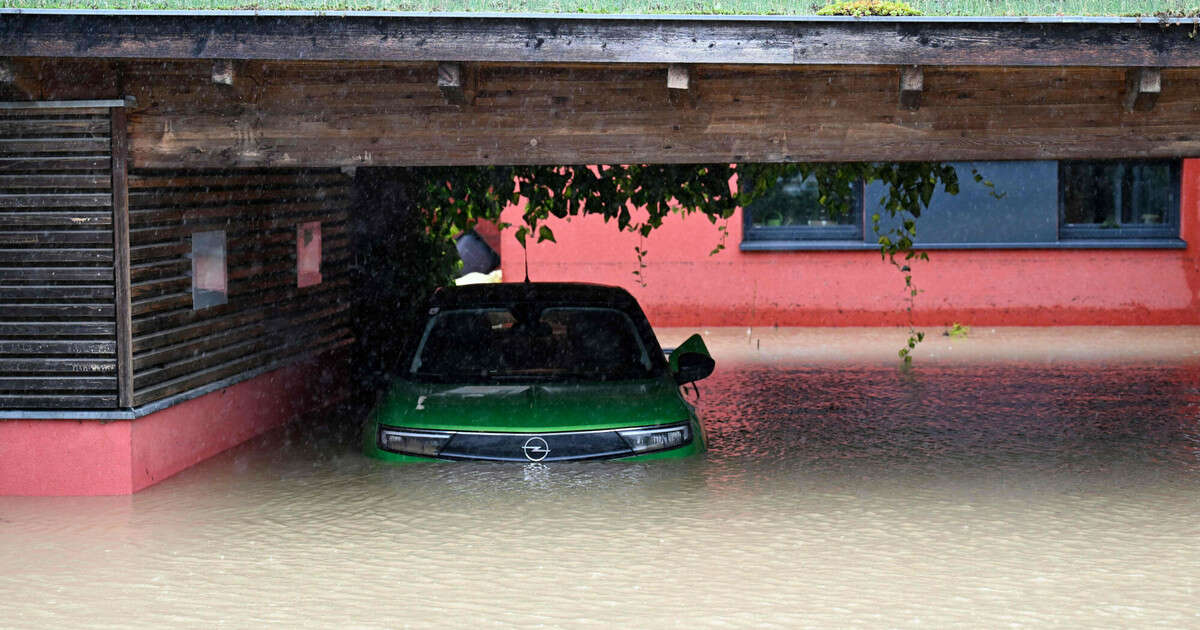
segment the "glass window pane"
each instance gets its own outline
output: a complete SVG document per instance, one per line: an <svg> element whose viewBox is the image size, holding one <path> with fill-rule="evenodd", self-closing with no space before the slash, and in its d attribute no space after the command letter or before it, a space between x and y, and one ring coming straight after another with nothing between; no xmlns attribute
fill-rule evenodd
<svg viewBox="0 0 1200 630"><path fill-rule="evenodd" d="M1112 170L1113 165L1093 163L1073 163L1063 162L1062 167L1061 184L1063 191L1063 215L1065 224L1101 224L1110 223L1116 228L1115 216L1114 181Z"/></svg>
<svg viewBox="0 0 1200 630"><path fill-rule="evenodd" d="M510 309L469 309L444 311L431 318L416 351L410 370L416 377L447 381L519 381L523 379L542 380L617 380L647 378L653 374L654 365L630 318L619 310L591 307L552 307L540 309L519 305Z"/></svg>
<svg viewBox="0 0 1200 630"><path fill-rule="evenodd" d="M1163 225L1171 220L1170 214L1175 195L1172 182L1172 163L1168 162L1061 162L1061 173L1063 225L1111 229L1127 227Z"/></svg>
<svg viewBox="0 0 1200 630"><path fill-rule="evenodd" d="M1135 164L1128 167L1127 201L1123 215L1123 222L1127 224L1156 225L1166 222L1168 212L1173 196L1172 180L1169 167L1164 164Z"/></svg>
<svg viewBox="0 0 1200 630"><path fill-rule="evenodd" d="M745 209L751 215L751 227L821 227L837 225L857 225L857 212L832 213L819 203L820 196L815 179L797 174L788 180L781 179L773 189Z"/></svg>
<svg viewBox="0 0 1200 630"><path fill-rule="evenodd" d="M444 311L430 320L411 368L411 372L447 376L465 377L493 373L504 368L504 359L496 340L508 331L516 321L508 311L503 309Z"/></svg>
<svg viewBox="0 0 1200 630"><path fill-rule="evenodd" d="M227 303L227 295L226 236L224 230L192 233L192 279L193 309L198 310Z"/></svg>

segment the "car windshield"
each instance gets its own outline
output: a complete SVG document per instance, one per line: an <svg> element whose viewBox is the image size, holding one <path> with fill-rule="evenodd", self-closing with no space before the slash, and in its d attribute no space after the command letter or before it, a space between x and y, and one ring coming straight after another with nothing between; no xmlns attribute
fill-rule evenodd
<svg viewBox="0 0 1200 630"><path fill-rule="evenodd" d="M429 319L412 360L409 374L416 379L449 382L461 381L622 380L646 378L655 375L655 365L629 316L617 309L588 307L538 307L520 303L510 308L459 309L437 312Z"/></svg>

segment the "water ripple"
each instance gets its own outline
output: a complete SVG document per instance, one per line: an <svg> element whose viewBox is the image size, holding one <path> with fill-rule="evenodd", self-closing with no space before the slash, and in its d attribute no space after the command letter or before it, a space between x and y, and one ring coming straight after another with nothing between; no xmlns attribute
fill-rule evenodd
<svg viewBox="0 0 1200 630"><path fill-rule="evenodd" d="M92 628L254 626L395 628L474 627L902 628L937 627L1197 627L1200 574L1200 370L1195 367L1056 367L1007 365L920 368L906 375L883 367L725 366L703 384L700 405L712 447L707 455L683 461L517 465L476 463L393 466L359 456L351 432L314 424L293 427L237 448L133 497L0 500L0 627L88 626Z"/></svg>

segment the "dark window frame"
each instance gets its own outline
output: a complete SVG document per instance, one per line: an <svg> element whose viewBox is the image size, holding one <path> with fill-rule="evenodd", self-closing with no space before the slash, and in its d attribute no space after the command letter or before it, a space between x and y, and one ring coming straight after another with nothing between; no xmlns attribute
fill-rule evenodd
<svg viewBox="0 0 1200 630"><path fill-rule="evenodd" d="M1102 241L1107 240L1143 240L1150 241L1180 238L1180 230L1182 171L1182 160L1174 159L1114 159L1110 160L1058 160L1058 226L1059 241L1082 240ZM1168 189L1168 203L1161 223L1149 225L1127 224L1116 227L1103 228L1088 224L1070 224L1066 222L1066 190L1064 169L1073 164L1097 164L1099 163L1120 163L1132 165L1143 164L1166 163L1170 169Z"/></svg>
<svg viewBox="0 0 1200 630"><path fill-rule="evenodd" d="M743 242L753 241L758 242L768 241L816 243L824 241L849 242L862 242L865 231L864 220L865 216L864 189L863 182L859 181L853 185L853 197L851 213L855 215L853 223L827 226L754 226L753 221L753 204L742 209L743 221Z"/></svg>

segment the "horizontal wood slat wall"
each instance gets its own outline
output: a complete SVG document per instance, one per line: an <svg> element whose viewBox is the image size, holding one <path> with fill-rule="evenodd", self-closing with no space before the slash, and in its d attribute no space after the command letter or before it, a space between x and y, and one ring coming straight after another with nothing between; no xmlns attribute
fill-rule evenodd
<svg viewBox="0 0 1200 630"><path fill-rule="evenodd" d="M337 171L274 170L228 171L132 171L129 180L133 379L133 404L142 405L255 370L283 364L298 356L346 345L350 342L347 214L352 180ZM192 310L191 234L212 229L226 231L228 304L198 310ZM297 224L319 220L322 233L321 284L297 289L296 250Z"/></svg>
<svg viewBox="0 0 1200 630"><path fill-rule="evenodd" d="M43 409L112 408L117 407L116 342L110 119L109 108L0 109L0 409Z"/></svg>

